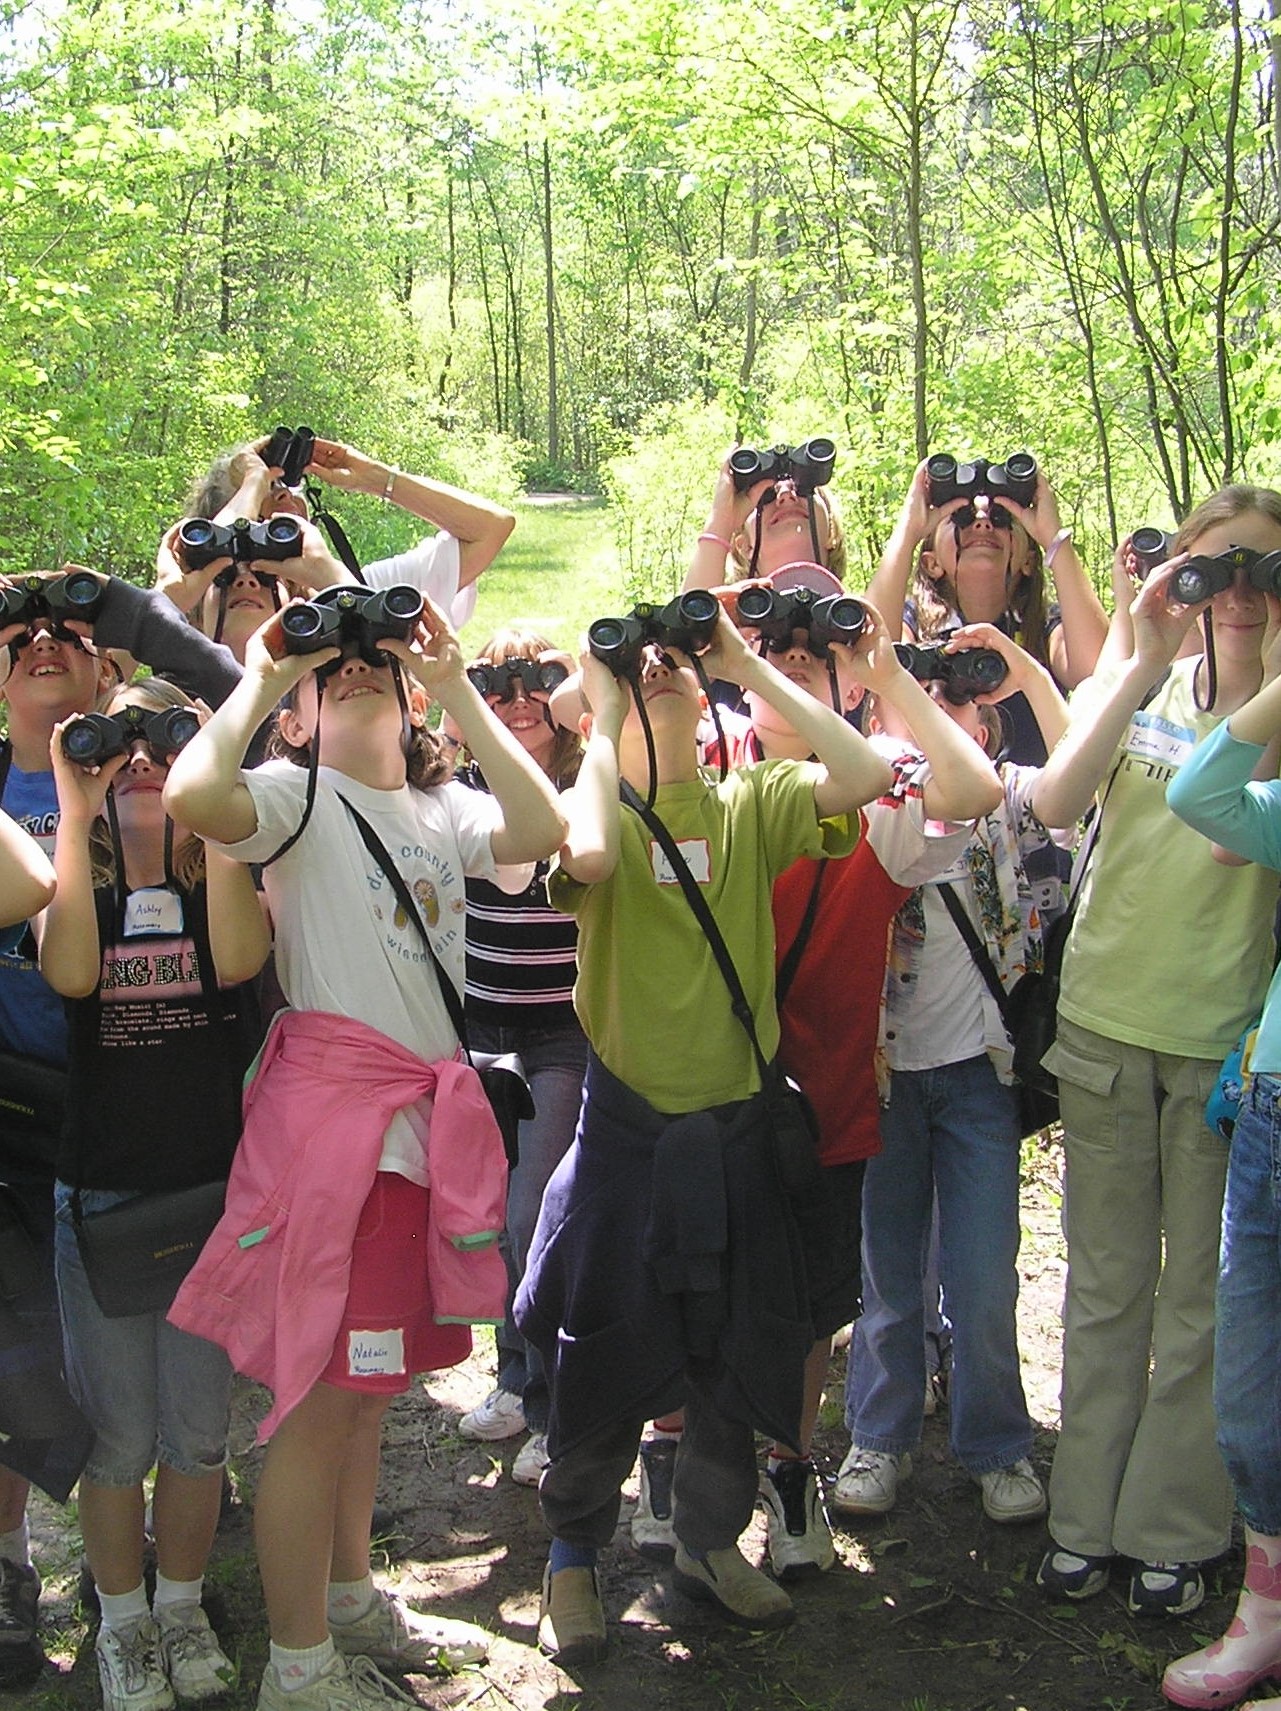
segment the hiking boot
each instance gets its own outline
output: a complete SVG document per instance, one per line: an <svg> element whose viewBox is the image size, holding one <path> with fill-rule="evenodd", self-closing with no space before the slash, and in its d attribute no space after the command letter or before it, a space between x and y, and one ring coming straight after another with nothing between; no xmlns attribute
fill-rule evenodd
<svg viewBox="0 0 1281 1711"><path fill-rule="evenodd" d="M159 1631L154 1620L148 1615L119 1628L100 1628L95 1643L104 1711L172 1711L175 1699L161 1660Z"/></svg>
<svg viewBox="0 0 1281 1711"><path fill-rule="evenodd" d="M1183 1616L1197 1609L1204 1602L1205 1588L1199 1564L1157 1561L1148 1563L1135 1561L1126 1605L1132 1615L1167 1617Z"/></svg>
<svg viewBox="0 0 1281 1711"><path fill-rule="evenodd" d="M832 1506L843 1513L874 1515L886 1513L894 1506L899 1484L911 1475L911 1459L908 1453L896 1454L865 1449L852 1443L850 1449L841 1465L830 1499Z"/></svg>
<svg viewBox="0 0 1281 1711"><path fill-rule="evenodd" d="M1075 1602L1088 1599L1100 1593L1107 1587L1112 1560L1111 1556L1094 1556L1073 1552L1053 1544L1043 1557L1036 1574L1036 1582L1049 1596Z"/></svg>
<svg viewBox="0 0 1281 1711"><path fill-rule="evenodd" d="M676 1540L673 1528L673 1481L678 1439L644 1440L639 1449L639 1497L630 1525L632 1549L648 1557L670 1562L676 1548Z"/></svg>
<svg viewBox="0 0 1281 1711"><path fill-rule="evenodd" d="M0 1558L0 1689L29 1686L38 1678L46 1658L37 1633L38 1609L41 1583L35 1567L18 1565L7 1559Z"/></svg>
<svg viewBox="0 0 1281 1711"><path fill-rule="evenodd" d="M1046 1495L1041 1482L1028 1458L1022 1458L1006 1467L974 1476L981 1488L983 1508L989 1519L1002 1524L1030 1522L1044 1516L1047 1509Z"/></svg>
<svg viewBox="0 0 1281 1711"><path fill-rule="evenodd" d="M515 1456L511 1469L511 1476L514 1482L529 1487L538 1487L542 1473L549 1461L546 1433L536 1432L531 1435Z"/></svg>
<svg viewBox="0 0 1281 1711"><path fill-rule="evenodd" d="M458 1432L466 1438L483 1441L502 1441L518 1435L526 1429L522 1397L497 1386L474 1408L462 1416L458 1423Z"/></svg>
<svg viewBox="0 0 1281 1711"><path fill-rule="evenodd" d="M731 1623L756 1630L778 1629L795 1621L795 1610L790 1599L780 1586L746 1560L736 1545L695 1556L678 1540L675 1552L674 1583L690 1599L713 1603Z"/></svg>
<svg viewBox="0 0 1281 1711"><path fill-rule="evenodd" d="M586 1567L568 1567L553 1574L549 1563L544 1571L538 1631L539 1648L554 1662L563 1667L592 1663L603 1657L607 1647L605 1622L596 1569Z"/></svg>
<svg viewBox="0 0 1281 1711"><path fill-rule="evenodd" d="M178 1700L193 1702L213 1698L229 1690L235 1679L235 1668L221 1649L206 1614L198 1603L163 1607L155 1619L159 1634L159 1652L161 1664Z"/></svg>
<svg viewBox="0 0 1281 1711"><path fill-rule="evenodd" d="M384 1677L367 1657L346 1658L337 1654L316 1679L303 1687L288 1691L284 1689L274 1666L269 1663L264 1671L257 1701L257 1711L391 1711L401 1706L419 1707L419 1702Z"/></svg>
<svg viewBox="0 0 1281 1711"><path fill-rule="evenodd" d="M822 1498L821 1484L812 1461L783 1460L761 1477L760 1492L766 1510L770 1563L777 1580L788 1582L831 1570L837 1558Z"/></svg>
<svg viewBox="0 0 1281 1711"><path fill-rule="evenodd" d="M406 1606L398 1597L382 1589L376 1589L374 1602L363 1616L349 1623L329 1623L335 1646L344 1656L369 1659L381 1669L398 1672L444 1674L487 1659L491 1638L479 1627L459 1621L426 1616Z"/></svg>

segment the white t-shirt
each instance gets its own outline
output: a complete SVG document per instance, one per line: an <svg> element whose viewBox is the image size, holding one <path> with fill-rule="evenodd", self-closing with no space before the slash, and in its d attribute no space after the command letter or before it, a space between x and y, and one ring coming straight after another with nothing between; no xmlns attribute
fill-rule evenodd
<svg viewBox="0 0 1281 1711"><path fill-rule="evenodd" d="M444 531L425 539L403 553L362 566L362 573L369 587L381 590L400 584L408 584L427 596L446 613L456 632L471 619L476 605L476 585L474 581L464 588L459 587L461 565L459 541Z"/></svg>
<svg viewBox="0 0 1281 1711"><path fill-rule="evenodd" d="M276 969L282 990L293 1007L349 1016L378 1030L429 1062L454 1057L459 1044L419 934L397 904L394 893L338 796L339 791L369 820L418 903L436 955L461 994L464 980L465 877L495 878L491 839L503 816L494 797L451 782L423 792L406 785L392 792L373 789L322 765L312 814L302 838L282 857L264 870L263 883L275 928ZM248 839L221 848L242 862L265 861L300 824L306 791L307 772L285 759L240 773L254 800L259 827ZM430 1100L397 1114L386 1134L380 1165L426 1185L424 1145Z"/></svg>
<svg viewBox="0 0 1281 1711"><path fill-rule="evenodd" d="M979 932L971 902L971 883L964 855L965 839L958 858L941 873L936 872L922 887L925 935L921 946L915 1002L907 1018L897 1026L892 1040L887 1039L887 1056L892 1068L907 1071L930 1069L982 1056L986 1046L982 990L973 959L938 892L938 884L949 882Z"/></svg>

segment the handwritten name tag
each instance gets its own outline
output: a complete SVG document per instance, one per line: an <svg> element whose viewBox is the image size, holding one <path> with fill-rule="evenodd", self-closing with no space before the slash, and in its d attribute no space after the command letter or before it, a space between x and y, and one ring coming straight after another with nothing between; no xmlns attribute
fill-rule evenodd
<svg viewBox="0 0 1281 1711"><path fill-rule="evenodd" d="M173 937L182 934L184 920L182 900L177 894L166 888L142 888L129 894L125 909L124 934L126 938L147 937Z"/></svg>
<svg viewBox="0 0 1281 1711"><path fill-rule="evenodd" d="M687 864L696 882L703 885L710 884L710 851L707 839L679 840L676 848ZM665 885L678 885L679 881L665 853L657 842L651 841L651 860L653 873L658 883Z"/></svg>
<svg viewBox="0 0 1281 1711"><path fill-rule="evenodd" d="M348 1375L352 1377L366 1377L405 1373L404 1331L397 1328L384 1331L353 1331L348 1333Z"/></svg>

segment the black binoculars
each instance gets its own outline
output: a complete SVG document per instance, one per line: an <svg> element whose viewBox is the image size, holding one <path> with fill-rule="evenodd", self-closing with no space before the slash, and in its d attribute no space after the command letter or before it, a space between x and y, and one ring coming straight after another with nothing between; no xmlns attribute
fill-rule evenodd
<svg viewBox="0 0 1281 1711"><path fill-rule="evenodd" d="M357 655L374 668L389 663L379 644L390 639L409 642L422 615L424 603L419 590L407 585L396 585L382 591L342 583L316 593L309 601L284 608L279 619L287 654L305 655L338 645L344 658Z"/></svg>
<svg viewBox="0 0 1281 1711"><path fill-rule="evenodd" d="M830 437L811 437L799 446L778 445L770 448L739 447L730 457L729 463L736 491L743 492L762 480L776 482L786 479L793 481L798 496L809 497L819 488L828 484L833 472L836 447Z"/></svg>
<svg viewBox="0 0 1281 1711"><path fill-rule="evenodd" d="M1174 554L1176 537L1154 526L1143 526L1133 531L1130 537L1130 550L1136 562L1140 576L1144 579Z"/></svg>
<svg viewBox="0 0 1281 1711"><path fill-rule="evenodd" d="M1197 555L1189 559L1174 578L1171 591L1176 600L1186 605L1199 603L1231 587L1239 571L1244 571L1249 585L1267 594L1281 596L1281 550L1262 554L1250 548L1232 546L1219 555Z"/></svg>
<svg viewBox="0 0 1281 1711"><path fill-rule="evenodd" d="M861 636L866 620L865 606L855 598L842 594L820 597L804 587L778 592L761 586L743 589L736 602L737 620L740 625L755 628L768 645L784 649L792 644L794 631L801 630L806 636L805 648L817 657L825 657L830 642L853 643Z"/></svg>
<svg viewBox="0 0 1281 1711"><path fill-rule="evenodd" d="M927 465L930 505L939 506L958 498L973 499L981 494L994 502L1006 497L1023 506L1030 506L1034 500L1038 470L1034 457L1028 452L1019 452L997 464L981 457L961 464L951 454L937 454L929 458ZM1011 520L1008 512L994 503L990 507L990 518L995 526L1007 526ZM969 516L960 510L952 518L963 527L973 520L972 509Z"/></svg>
<svg viewBox="0 0 1281 1711"><path fill-rule="evenodd" d="M302 485L305 469L312 460L316 436L311 428L304 426L292 430L282 425L276 427L269 442L261 454L264 462L270 468L281 468L283 485L294 490Z"/></svg>
<svg viewBox="0 0 1281 1711"><path fill-rule="evenodd" d="M512 656L498 662L481 661L467 668L467 677L482 696L496 695L503 702L514 700L516 682L522 685L527 699L537 692L550 693L568 677L567 668L559 661L534 662L522 657Z"/></svg>
<svg viewBox="0 0 1281 1711"><path fill-rule="evenodd" d="M112 716L95 713L83 714L64 729L60 743L65 757L83 767L93 767L130 750L140 741L145 744L153 758L163 761L183 748L200 729L200 719L193 708L173 707L158 711L135 705L128 705Z"/></svg>
<svg viewBox="0 0 1281 1711"><path fill-rule="evenodd" d="M41 619L50 620L53 633L63 640L74 634L63 627L66 619L74 619L91 624L98 617L106 592L106 584L89 571L74 571L49 578L33 573L15 579L11 585L0 587L0 626L22 624L29 627Z"/></svg>
<svg viewBox="0 0 1281 1711"><path fill-rule="evenodd" d="M638 673L645 646L653 644L663 650L674 649L691 656L709 645L722 612L718 600L706 590L689 590L661 608L646 602L637 603L629 616L601 618L588 626L588 650L617 677L631 677Z"/></svg>
<svg viewBox="0 0 1281 1711"><path fill-rule="evenodd" d="M178 546L184 569L188 573L203 569L218 558L229 557L232 563L213 580L216 586L228 586L234 581L240 567L256 562L282 562L299 557L302 550L302 525L297 517L281 514L258 523L242 517L225 526L202 518L189 518L180 525L178 536Z"/></svg>
<svg viewBox="0 0 1281 1711"><path fill-rule="evenodd" d="M977 695L994 690L1003 683L1008 674L1008 666L1002 654L994 649L977 647L948 654L941 645L897 643L895 651L901 665L920 682L942 681L945 699L953 705L959 706L974 700Z"/></svg>

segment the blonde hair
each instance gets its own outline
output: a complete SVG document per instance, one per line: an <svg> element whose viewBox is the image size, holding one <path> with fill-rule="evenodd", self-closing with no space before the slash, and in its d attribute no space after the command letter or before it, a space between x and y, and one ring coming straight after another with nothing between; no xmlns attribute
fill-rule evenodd
<svg viewBox="0 0 1281 1711"><path fill-rule="evenodd" d="M543 653L555 650L552 642L536 632L512 624L497 631L478 651L475 659L496 665L513 658L522 658L535 663ZM578 732L553 722L554 740L544 769L557 790L564 790L575 782L583 756L583 744Z"/></svg>
<svg viewBox="0 0 1281 1711"><path fill-rule="evenodd" d="M1175 552L1188 551L1200 536L1212 527L1231 522L1250 512L1256 512L1281 527L1281 494L1275 490L1246 484L1230 484L1220 489L1193 510L1179 528L1175 544Z"/></svg>
<svg viewBox="0 0 1281 1711"><path fill-rule="evenodd" d="M1042 550L1016 519L1011 518L1011 546L1008 596L1006 610L1013 619L1018 642L1036 661L1047 666L1049 662L1046 635L1047 608ZM952 526L952 518L943 518L928 546L923 544L912 581L918 616L917 635L922 641L935 639L958 616L965 621L954 579L945 574L932 579L923 568L921 558L926 551L932 552L938 529Z"/></svg>
<svg viewBox="0 0 1281 1711"><path fill-rule="evenodd" d="M844 585L847 571L847 549L841 509L836 495L828 488L822 488L822 493L829 519L827 549L823 561L823 566ZM731 542L732 581L745 580L750 573L751 544L745 528L737 531Z"/></svg>
<svg viewBox="0 0 1281 1711"><path fill-rule="evenodd" d="M160 713L178 707L190 708L194 705L191 697L168 680L152 676L118 689L101 703L107 710L115 703L141 706ZM88 841L92 883L96 890L117 884L114 850L106 816L98 816L91 827ZM192 833L175 842L173 853L173 875L180 887L190 893L205 877L205 854L203 842Z"/></svg>
<svg viewBox="0 0 1281 1711"><path fill-rule="evenodd" d="M453 775L453 766L435 732L423 725L411 725L409 744L406 754L406 782L414 788L425 791L448 781ZM282 734L278 714L266 746L268 758L284 758L304 769L310 765L310 742L298 745L292 744ZM286 696L282 705L292 710L296 707L296 688ZM392 670L399 670L399 665L393 665Z"/></svg>

